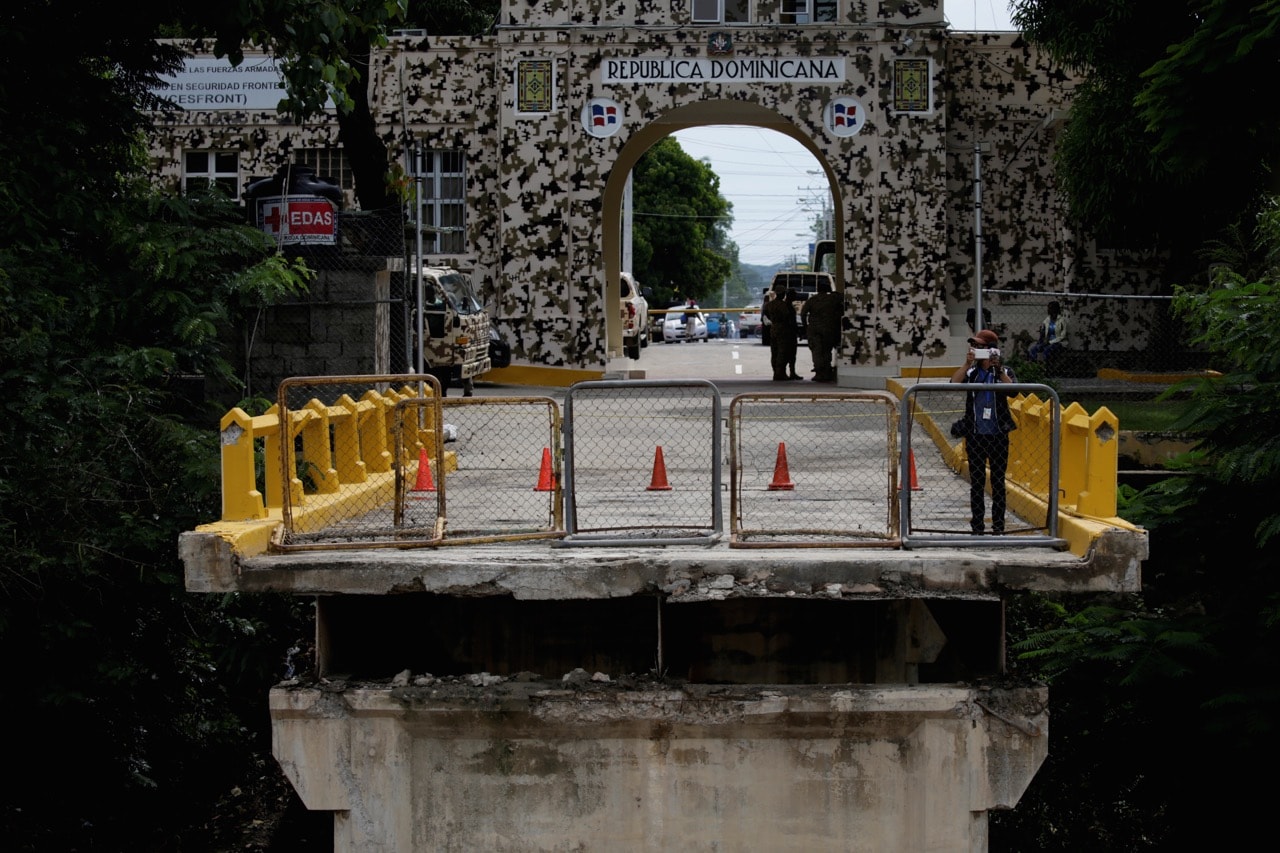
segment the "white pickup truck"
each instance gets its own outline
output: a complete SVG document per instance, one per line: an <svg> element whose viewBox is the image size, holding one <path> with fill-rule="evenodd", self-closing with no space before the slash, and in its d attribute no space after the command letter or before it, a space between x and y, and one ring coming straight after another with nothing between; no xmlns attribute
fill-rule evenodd
<svg viewBox="0 0 1280 853"><path fill-rule="evenodd" d="M621 318L623 334L624 354L628 359L640 359L640 349L649 345L648 324L648 303L631 274L624 272L620 274L621 308Z"/></svg>

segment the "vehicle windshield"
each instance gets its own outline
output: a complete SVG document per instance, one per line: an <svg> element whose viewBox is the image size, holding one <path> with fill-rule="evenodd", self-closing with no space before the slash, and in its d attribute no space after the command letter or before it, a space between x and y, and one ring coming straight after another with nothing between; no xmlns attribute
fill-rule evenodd
<svg viewBox="0 0 1280 853"><path fill-rule="evenodd" d="M468 277L462 273L452 272L440 277L439 281L455 311L461 315L468 315L480 313L482 308L473 291Z"/></svg>

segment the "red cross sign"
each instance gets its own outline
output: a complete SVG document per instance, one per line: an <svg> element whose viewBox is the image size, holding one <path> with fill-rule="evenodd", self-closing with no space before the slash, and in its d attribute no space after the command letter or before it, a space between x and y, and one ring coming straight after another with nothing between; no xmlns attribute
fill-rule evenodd
<svg viewBox="0 0 1280 853"><path fill-rule="evenodd" d="M259 198L257 220L264 231L282 244L321 244L332 245L336 243L337 219L334 205L324 197L291 195Z"/></svg>

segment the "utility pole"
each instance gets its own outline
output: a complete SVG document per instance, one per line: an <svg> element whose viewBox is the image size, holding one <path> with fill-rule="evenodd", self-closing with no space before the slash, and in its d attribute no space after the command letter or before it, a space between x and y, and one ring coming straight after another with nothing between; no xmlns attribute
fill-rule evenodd
<svg viewBox="0 0 1280 853"><path fill-rule="evenodd" d="M974 164L974 231L975 253L974 304L974 333L985 327L983 308L983 250L981 154L989 149L989 143L975 143L973 148Z"/></svg>

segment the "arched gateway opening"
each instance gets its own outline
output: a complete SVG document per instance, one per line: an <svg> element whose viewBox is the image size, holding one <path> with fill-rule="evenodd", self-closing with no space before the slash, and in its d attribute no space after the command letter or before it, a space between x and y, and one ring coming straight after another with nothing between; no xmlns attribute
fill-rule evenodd
<svg viewBox="0 0 1280 853"><path fill-rule="evenodd" d="M669 111L636 132L622 148L606 180L603 198L602 244L605 272L605 306L617 306L620 299L620 284L624 193L628 177L638 161L654 144L678 131L694 127L721 125L740 125L757 127L777 132L795 140L812 153L832 190L838 186L838 177L821 151L803 131L772 110L754 103L728 100L714 100L689 104ZM834 206L833 233L837 235L835 273L837 288L843 291L844 245L838 236L844 233L844 210L837 202ZM607 310L606 315L607 351L621 355L623 349L621 321L618 310ZM833 191L833 197L839 200L840 194Z"/></svg>

